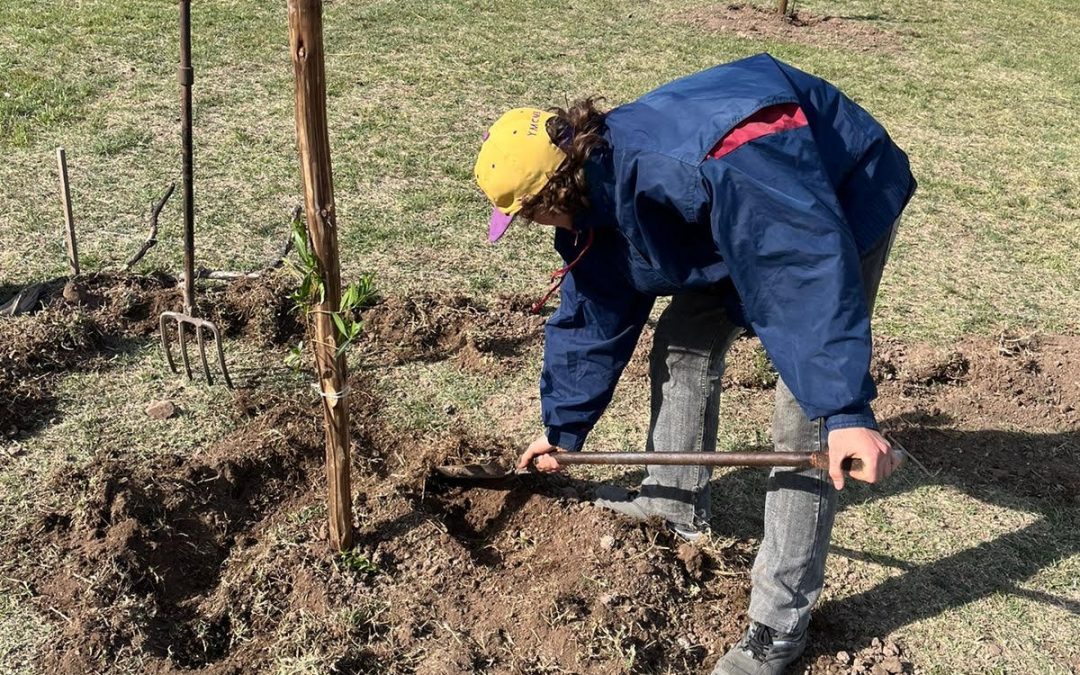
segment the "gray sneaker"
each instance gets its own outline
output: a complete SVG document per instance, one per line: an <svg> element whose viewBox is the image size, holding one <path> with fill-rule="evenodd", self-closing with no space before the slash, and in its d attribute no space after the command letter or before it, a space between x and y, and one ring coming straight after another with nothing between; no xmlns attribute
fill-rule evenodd
<svg viewBox="0 0 1080 675"><path fill-rule="evenodd" d="M643 506L643 500L636 499L638 494L620 486L608 485L600 485L594 492L593 504L598 507L616 512L637 520L645 520L652 516Z"/></svg>
<svg viewBox="0 0 1080 675"><path fill-rule="evenodd" d="M613 511L637 520L645 520L653 516L644 506L645 500L640 499L637 493L618 486L608 485L603 485L595 489L593 504L598 507ZM710 532L707 526L702 527L691 525L666 521L668 529L684 541L691 542L698 541Z"/></svg>
<svg viewBox="0 0 1080 675"><path fill-rule="evenodd" d="M698 542L707 537L711 534L711 529L707 526L702 526L678 524L668 521L666 527L682 540L691 543Z"/></svg>
<svg viewBox="0 0 1080 675"><path fill-rule="evenodd" d="M781 675L787 667L801 656L807 644L807 631L794 635L781 634L767 626L756 622L752 622L745 636L717 662L711 675Z"/></svg>

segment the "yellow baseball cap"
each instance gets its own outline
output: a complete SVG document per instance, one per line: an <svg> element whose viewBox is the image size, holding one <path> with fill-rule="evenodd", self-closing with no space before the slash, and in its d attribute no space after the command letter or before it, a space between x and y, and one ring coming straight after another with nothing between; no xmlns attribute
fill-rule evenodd
<svg viewBox="0 0 1080 675"><path fill-rule="evenodd" d="M566 157L565 153L552 142L546 130L546 122L555 115L532 107L509 110L495 122L484 136L484 141L477 158L474 171L477 182L494 207L489 225L489 242L495 242L503 235L521 208L523 199L538 194L545 186Z"/></svg>

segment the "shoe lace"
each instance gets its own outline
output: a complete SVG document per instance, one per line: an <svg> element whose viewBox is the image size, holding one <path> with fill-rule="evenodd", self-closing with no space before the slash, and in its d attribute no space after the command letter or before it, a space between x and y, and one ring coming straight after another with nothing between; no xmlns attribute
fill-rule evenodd
<svg viewBox="0 0 1080 675"><path fill-rule="evenodd" d="M748 632L744 646L744 650L750 653L754 659L760 662L764 661L773 642L773 632L769 627L759 623L755 623Z"/></svg>

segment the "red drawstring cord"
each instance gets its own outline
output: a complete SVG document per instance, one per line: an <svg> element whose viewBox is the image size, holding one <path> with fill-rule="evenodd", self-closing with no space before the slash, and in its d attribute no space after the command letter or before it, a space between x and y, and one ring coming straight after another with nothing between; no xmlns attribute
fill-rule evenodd
<svg viewBox="0 0 1080 675"><path fill-rule="evenodd" d="M579 262L593 244L595 233L594 229L589 229L586 242L584 247L572 262L551 274L550 284L546 293L542 298L532 305L530 310L532 314L539 314L552 296L561 286L565 277Z"/></svg>

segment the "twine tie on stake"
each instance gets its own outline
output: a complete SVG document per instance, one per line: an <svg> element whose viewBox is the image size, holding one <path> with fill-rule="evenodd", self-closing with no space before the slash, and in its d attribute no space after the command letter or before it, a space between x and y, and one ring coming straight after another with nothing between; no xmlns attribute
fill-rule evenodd
<svg viewBox="0 0 1080 675"><path fill-rule="evenodd" d="M329 392L323 391L319 385L312 383L311 387L317 391L318 391L320 396L334 403L343 399L348 395L349 391L348 384L339 391L333 392Z"/></svg>

